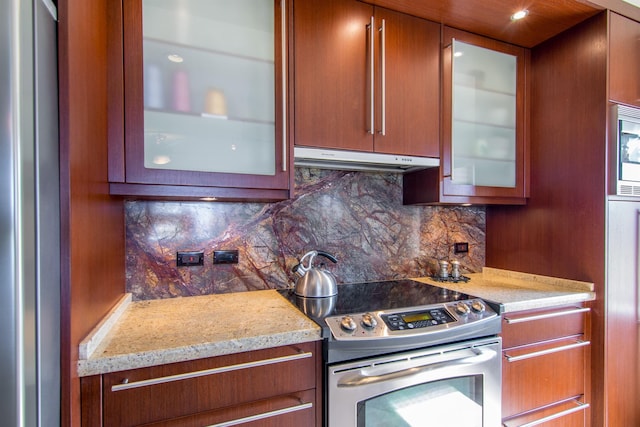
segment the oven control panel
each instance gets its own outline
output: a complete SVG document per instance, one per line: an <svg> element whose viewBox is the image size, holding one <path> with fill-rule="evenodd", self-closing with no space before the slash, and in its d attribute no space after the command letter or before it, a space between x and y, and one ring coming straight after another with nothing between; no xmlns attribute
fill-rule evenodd
<svg viewBox="0 0 640 427"><path fill-rule="evenodd" d="M391 314L383 314L380 316L390 330L399 330L431 327L438 325L454 322L456 320L443 308L434 308L426 310L405 313Z"/></svg>
<svg viewBox="0 0 640 427"><path fill-rule="evenodd" d="M497 313L479 299L466 300L420 307L349 314L326 317L325 321L329 327L333 337L337 340L354 340L388 338L431 333L442 331L497 317Z"/></svg>

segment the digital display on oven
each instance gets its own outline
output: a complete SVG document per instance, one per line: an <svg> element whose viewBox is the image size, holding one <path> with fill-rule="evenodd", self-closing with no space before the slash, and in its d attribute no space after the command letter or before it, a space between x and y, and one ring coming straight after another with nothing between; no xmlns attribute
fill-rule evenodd
<svg viewBox="0 0 640 427"><path fill-rule="evenodd" d="M432 320L433 316L428 313L424 312L425 313L415 313L407 315L403 315L402 317L405 322L412 322L421 321Z"/></svg>
<svg viewBox="0 0 640 427"><path fill-rule="evenodd" d="M386 314L381 316L386 325L392 330L401 330L431 327L456 321L446 310L439 308L427 310L394 314Z"/></svg>

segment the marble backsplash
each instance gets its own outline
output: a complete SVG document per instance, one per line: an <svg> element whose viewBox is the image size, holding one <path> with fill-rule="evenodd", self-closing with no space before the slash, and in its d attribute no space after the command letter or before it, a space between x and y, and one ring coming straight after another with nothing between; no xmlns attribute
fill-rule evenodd
<svg viewBox="0 0 640 427"><path fill-rule="evenodd" d="M131 201L125 203L126 247L126 289L138 300L279 288L294 285L297 275L290 270L308 250L319 249L337 256L338 264L327 263L339 283L355 283L431 275L437 270L437 259L460 260L463 273L481 271L485 260L485 208L479 207L402 206L402 178L400 174L332 171L296 167L295 195L289 200L273 204L249 203ZM180 250L205 250L205 266L189 267L176 267L176 253ZM213 249L239 249L238 264L213 264ZM453 254L454 242L469 242L469 254Z"/></svg>

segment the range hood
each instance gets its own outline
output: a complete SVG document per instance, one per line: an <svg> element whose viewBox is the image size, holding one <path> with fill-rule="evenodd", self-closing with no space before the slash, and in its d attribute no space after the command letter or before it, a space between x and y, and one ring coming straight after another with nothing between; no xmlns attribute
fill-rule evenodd
<svg viewBox="0 0 640 427"><path fill-rule="evenodd" d="M341 170L358 171L371 171L405 173L439 166L439 159L435 158L395 155L376 153L300 147L294 147L294 162L296 166Z"/></svg>

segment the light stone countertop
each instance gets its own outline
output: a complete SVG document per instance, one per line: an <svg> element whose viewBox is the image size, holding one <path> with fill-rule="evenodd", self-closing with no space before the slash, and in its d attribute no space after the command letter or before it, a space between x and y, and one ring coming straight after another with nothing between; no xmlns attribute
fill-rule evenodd
<svg viewBox="0 0 640 427"><path fill-rule="evenodd" d="M80 345L80 359L78 363L78 376L86 376L248 351L319 340L321 336L320 327L305 316L275 290L235 293L131 302L130 296L126 296Z"/></svg>
<svg viewBox="0 0 640 427"><path fill-rule="evenodd" d="M507 313L524 310L557 306L594 300L596 297L593 283L558 278L517 272L484 267L482 273L463 274L471 279L467 282L452 283L448 282L439 282L427 277L414 279L414 280L446 288L478 297L498 305L501 313Z"/></svg>
<svg viewBox="0 0 640 427"><path fill-rule="evenodd" d="M321 328L305 316L275 290L267 290L224 294L131 302L131 297L128 293L79 346L78 376L86 376L177 362L312 341L321 340ZM590 283L496 269L485 267L481 273L464 274L472 280L465 283L438 282L428 277L412 279L478 297L499 307L501 313L577 303L595 299L594 285Z"/></svg>

